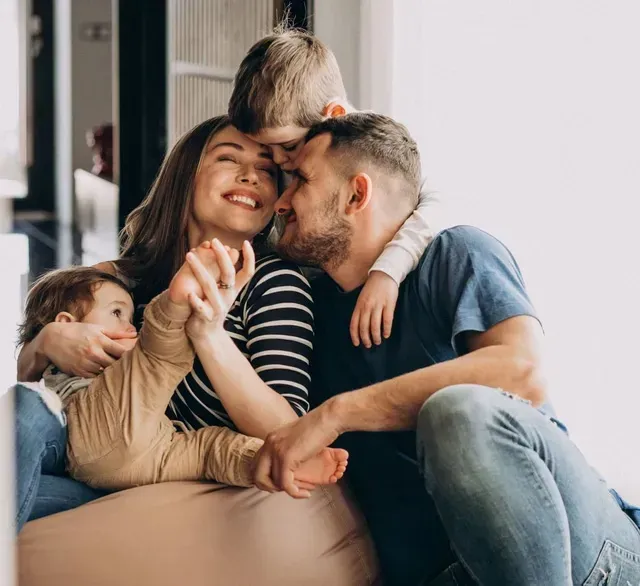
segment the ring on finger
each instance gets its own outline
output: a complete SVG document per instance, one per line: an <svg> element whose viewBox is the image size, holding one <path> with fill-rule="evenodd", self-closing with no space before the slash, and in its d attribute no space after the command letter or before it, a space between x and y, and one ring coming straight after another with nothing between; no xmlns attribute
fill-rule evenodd
<svg viewBox="0 0 640 586"><path fill-rule="evenodd" d="M217 285L219 289L223 289L224 290L229 289L233 287L233 284L230 284L223 281L218 281Z"/></svg>

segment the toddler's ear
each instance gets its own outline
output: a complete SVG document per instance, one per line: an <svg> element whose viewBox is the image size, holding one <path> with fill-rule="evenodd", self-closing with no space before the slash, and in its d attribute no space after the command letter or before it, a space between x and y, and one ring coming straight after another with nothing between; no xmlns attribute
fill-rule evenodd
<svg viewBox="0 0 640 586"><path fill-rule="evenodd" d="M60 312L60 313L56 315L55 322L64 323L68 323L75 322L77 321L73 315L67 312Z"/></svg>
<svg viewBox="0 0 640 586"><path fill-rule="evenodd" d="M345 105L339 101L331 101L324 107L323 112L323 116L326 118L335 118L340 116L344 116L347 112Z"/></svg>

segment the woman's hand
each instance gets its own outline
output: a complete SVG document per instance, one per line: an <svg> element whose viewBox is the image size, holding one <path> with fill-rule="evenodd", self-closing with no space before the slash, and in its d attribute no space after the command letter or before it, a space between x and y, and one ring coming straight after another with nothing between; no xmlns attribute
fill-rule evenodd
<svg viewBox="0 0 640 586"><path fill-rule="evenodd" d="M394 312L397 301L399 289L395 281L385 273L377 270L371 272L360 294L352 316L350 327L351 338L354 346L359 346L361 341L366 348L372 347L372 342L377 345L381 345L383 337L388 338L391 334Z"/></svg>
<svg viewBox="0 0 640 586"><path fill-rule="evenodd" d="M54 323L47 324L43 330L42 353L60 370L65 373L86 378L94 377L115 361L134 344L137 334L133 333L112 333L97 325L76 322L70 323Z"/></svg>
<svg viewBox="0 0 640 586"><path fill-rule="evenodd" d="M205 265L199 257L192 252L187 254L187 262L203 293L202 299L193 291L189 293L188 299L193 312L186 325L186 331L190 339L194 342L203 339L216 332L223 330L226 316L240 292L250 280L255 272L255 254L249 242L245 241L243 245L243 262L241 270L236 272L231 251L224 246L215 238L212 242L212 249L216 259L215 267Z"/></svg>

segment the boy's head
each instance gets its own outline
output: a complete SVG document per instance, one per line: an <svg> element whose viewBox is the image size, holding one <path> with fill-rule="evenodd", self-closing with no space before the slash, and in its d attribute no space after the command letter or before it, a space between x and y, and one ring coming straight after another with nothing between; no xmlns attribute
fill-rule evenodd
<svg viewBox="0 0 640 586"><path fill-rule="evenodd" d="M81 322L102 326L111 333L120 334L135 332L135 328L132 324L134 309L132 297L122 282L114 276L91 267L73 267L49 272L39 279L32 287L27 298L24 322L20 325L18 344L21 345L34 339L44 326L53 322Z"/></svg>
<svg viewBox="0 0 640 586"><path fill-rule="evenodd" d="M350 109L340 71L334 55L328 47L314 36L304 31L280 27L272 34L260 40L251 48L239 67L229 105L229 115L234 126L258 141L272 147L275 162L286 169L289 162L294 160L304 142L304 138L309 128L327 118L342 115Z"/></svg>

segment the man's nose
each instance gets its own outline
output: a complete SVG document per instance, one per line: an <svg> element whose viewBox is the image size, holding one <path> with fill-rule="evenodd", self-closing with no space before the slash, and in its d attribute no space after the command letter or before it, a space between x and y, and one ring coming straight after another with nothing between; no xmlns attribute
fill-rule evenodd
<svg viewBox="0 0 640 586"><path fill-rule="evenodd" d="M291 189L289 188L284 191L280 197L276 202L274 207L275 213L282 216L287 214L292 210L291 201Z"/></svg>

